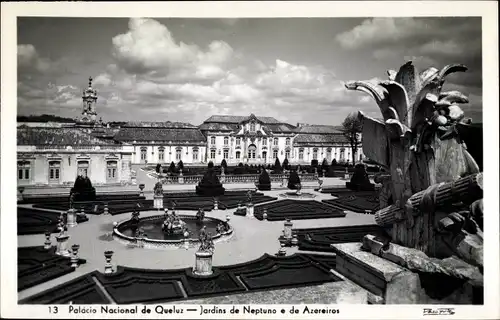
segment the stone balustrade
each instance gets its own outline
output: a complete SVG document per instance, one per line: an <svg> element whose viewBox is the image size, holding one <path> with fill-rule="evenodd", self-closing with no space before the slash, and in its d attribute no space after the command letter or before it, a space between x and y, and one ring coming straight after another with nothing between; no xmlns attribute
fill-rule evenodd
<svg viewBox="0 0 500 320"><path fill-rule="evenodd" d="M252 174L230 175L225 174L224 177L224 184L239 183L253 183L258 181L260 174ZM180 182L178 177L163 177L162 180L163 184L196 184L200 182L204 175L184 175ZM284 179L288 181L289 174L270 174L269 176L272 183L281 183ZM299 175L301 182L309 182L318 180L318 176L314 174L303 174ZM221 179L221 175L218 175L219 180Z"/></svg>

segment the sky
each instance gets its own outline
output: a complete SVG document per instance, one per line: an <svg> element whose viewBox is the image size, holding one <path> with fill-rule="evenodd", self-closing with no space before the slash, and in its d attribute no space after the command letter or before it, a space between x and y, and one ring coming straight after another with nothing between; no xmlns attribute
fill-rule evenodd
<svg viewBox="0 0 500 320"><path fill-rule="evenodd" d="M470 103L461 107L474 122L482 122L482 63L481 18L423 18L255 18L233 19L169 18L100 18L18 17L18 115L52 114L73 118L80 116L82 109L82 90L88 86L88 77L94 78L93 86L98 92L97 113L105 121L181 121L197 125L215 114L269 116L293 124L299 122L315 124L339 125L348 114L360 110L373 117L381 117L377 105L367 94L345 90L344 83L351 80L387 79L386 69L397 69L409 59L422 71L432 66L439 69L450 63L464 63L470 70L448 76L444 90L460 90L469 97Z"/></svg>

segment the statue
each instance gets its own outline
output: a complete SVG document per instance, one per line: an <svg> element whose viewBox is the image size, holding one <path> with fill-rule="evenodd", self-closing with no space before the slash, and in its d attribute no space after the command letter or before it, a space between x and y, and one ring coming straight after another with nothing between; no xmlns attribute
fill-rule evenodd
<svg viewBox="0 0 500 320"><path fill-rule="evenodd" d="M155 183L154 190L154 195L157 196L163 196L163 192L162 183L159 181Z"/></svg>
<svg viewBox="0 0 500 320"><path fill-rule="evenodd" d="M70 192L69 203L69 208L70 210L74 208L74 193L72 192Z"/></svg>
<svg viewBox="0 0 500 320"><path fill-rule="evenodd" d="M200 207L196 214L196 217L197 221L201 221L200 222L204 220L205 214L204 210L201 208Z"/></svg>
<svg viewBox="0 0 500 320"><path fill-rule="evenodd" d="M392 243L415 249L430 257L444 258L456 255L465 261L482 268L482 215L481 200L483 196L482 174L475 160L468 151L457 128L461 126L464 114L458 104L468 103L468 98L459 91L442 92L446 76L456 72L464 72L468 69L463 65L455 64L446 66L440 70L433 67L419 73L411 61L401 67L398 72L392 70L388 71L389 80L375 83L364 81L346 83L346 89L362 91L371 95L378 105L384 121L371 118L359 111L359 117L363 124L362 142L364 154L384 168L388 172L388 176L377 178L383 185L384 194L383 198L386 205L375 214L376 223L387 228L392 228ZM375 241L368 239L366 243L376 246Z"/></svg>
<svg viewBox="0 0 500 320"><path fill-rule="evenodd" d="M206 196L210 196L214 197L219 196L224 194L225 189L220 182L214 169L213 161L208 163L208 168L202 179L196 187L196 194Z"/></svg>
<svg viewBox="0 0 500 320"><path fill-rule="evenodd" d="M214 249L215 249L211 233L207 233L206 231L206 227L205 226L201 229L199 238L200 244L198 251L203 252L208 252L213 253Z"/></svg>

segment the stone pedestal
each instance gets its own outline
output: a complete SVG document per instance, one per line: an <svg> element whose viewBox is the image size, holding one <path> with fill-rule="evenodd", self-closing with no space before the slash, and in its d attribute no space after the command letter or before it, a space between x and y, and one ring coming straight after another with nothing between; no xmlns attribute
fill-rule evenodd
<svg viewBox="0 0 500 320"><path fill-rule="evenodd" d="M253 203L249 203L248 205L247 203L246 210L246 216L250 218L254 218L254 207Z"/></svg>
<svg viewBox="0 0 500 320"><path fill-rule="evenodd" d="M80 246L76 244L71 247L71 267L76 268L79 266L79 262L78 251Z"/></svg>
<svg viewBox="0 0 500 320"><path fill-rule="evenodd" d="M213 273L212 268L212 261L213 253L211 252L207 252L199 251L195 253L195 266L193 270L194 275L204 276L208 276L212 274Z"/></svg>
<svg viewBox="0 0 500 320"><path fill-rule="evenodd" d="M286 176L283 176L282 181L282 185L280 186L285 187L286 187L288 183L288 180Z"/></svg>
<svg viewBox="0 0 500 320"><path fill-rule="evenodd" d="M354 243L332 244L331 246L336 254L336 271L367 290L372 294L371 300L379 304L482 304L482 279L480 274L477 281L474 273L462 263L456 262L457 267L451 269L465 279L459 279L444 269L452 267L455 259L448 258L441 261L437 259L428 259L423 265L422 258L414 255L405 257L396 257L399 262L412 261L410 267L428 267L428 272L419 273L412 271L393 262L367 251L362 250L362 243ZM404 248L400 250L416 250ZM471 277L475 279L467 280L467 277ZM431 264L442 265L437 267Z"/></svg>
<svg viewBox="0 0 500 320"><path fill-rule="evenodd" d="M69 238L69 235L63 234L65 235L60 235L56 236L57 243L57 247L56 254L59 255L67 257L71 256L70 255L70 253L67 247L68 242Z"/></svg>
<svg viewBox="0 0 500 320"><path fill-rule="evenodd" d="M284 227L283 232L284 238L287 240L291 240L292 238L292 230L293 224L288 218L284 223Z"/></svg>
<svg viewBox="0 0 500 320"><path fill-rule="evenodd" d="M163 195L154 195L154 208L159 210L163 208Z"/></svg>
<svg viewBox="0 0 500 320"><path fill-rule="evenodd" d="M52 243L50 237L51 239L51 233L49 232L45 232L45 237L46 239L44 243L44 249L47 250L48 250L52 248Z"/></svg>
<svg viewBox="0 0 500 320"><path fill-rule="evenodd" d="M69 227L73 227L77 226L77 217L75 209L69 209L67 212L67 226Z"/></svg>
<svg viewBox="0 0 500 320"><path fill-rule="evenodd" d="M178 177L178 183L180 184L184 184L184 178L182 172L182 171L181 169Z"/></svg>

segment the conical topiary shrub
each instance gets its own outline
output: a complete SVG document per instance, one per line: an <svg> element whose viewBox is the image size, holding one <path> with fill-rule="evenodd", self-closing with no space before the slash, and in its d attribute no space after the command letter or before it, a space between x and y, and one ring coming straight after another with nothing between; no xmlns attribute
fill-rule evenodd
<svg viewBox="0 0 500 320"><path fill-rule="evenodd" d="M267 172L267 170L263 169L259 177L258 185L257 186L258 190L264 191L268 190L267 191L271 190L271 183L269 175Z"/></svg>
<svg viewBox="0 0 500 320"><path fill-rule="evenodd" d="M279 158L276 158L276 160L274 166L274 173L280 173L282 172L282 168L280 163Z"/></svg>
<svg viewBox="0 0 500 320"><path fill-rule="evenodd" d="M184 166L182 160L179 160L178 164L177 165L177 166L179 170L183 170L184 168Z"/></svg>
<svg viewBox="0 0 500 320"><path fill-rule="evenodd" d="M287 187L292 190L294 190L298 189L298 185L302 182L300 182L300 178L297 172L295 171L291 171L290 174Z"/></svg>
<svg viewBox="0 0 500 320"><path fill-rule="evenodd" d="M173 173L175 173L176 169L175 163L172 161L169 167L168 172Z"/></svg>
<svg viewBox="0 0 500 320"><path fill-rule="evenodd" d="M221 167L225 169L227 169L227 163L225 159L224 158L221 162Z"/></svg>
<svg viewBox="0 0 500 320"><path fill-rule="evenodd" d="M284 170L289 170L289 162L287 158L285 158L283 162L282 167Z"/></svg>
<svg viewBox="0 0 500 320"><path fill-rule="evenodd" d="M220 182L214 169L214 165L211 160L208 164L207 172L206 172L201 180L196 187L196 192L198 195L211 196L218 196L223 195L225 190Z"/></svg>

